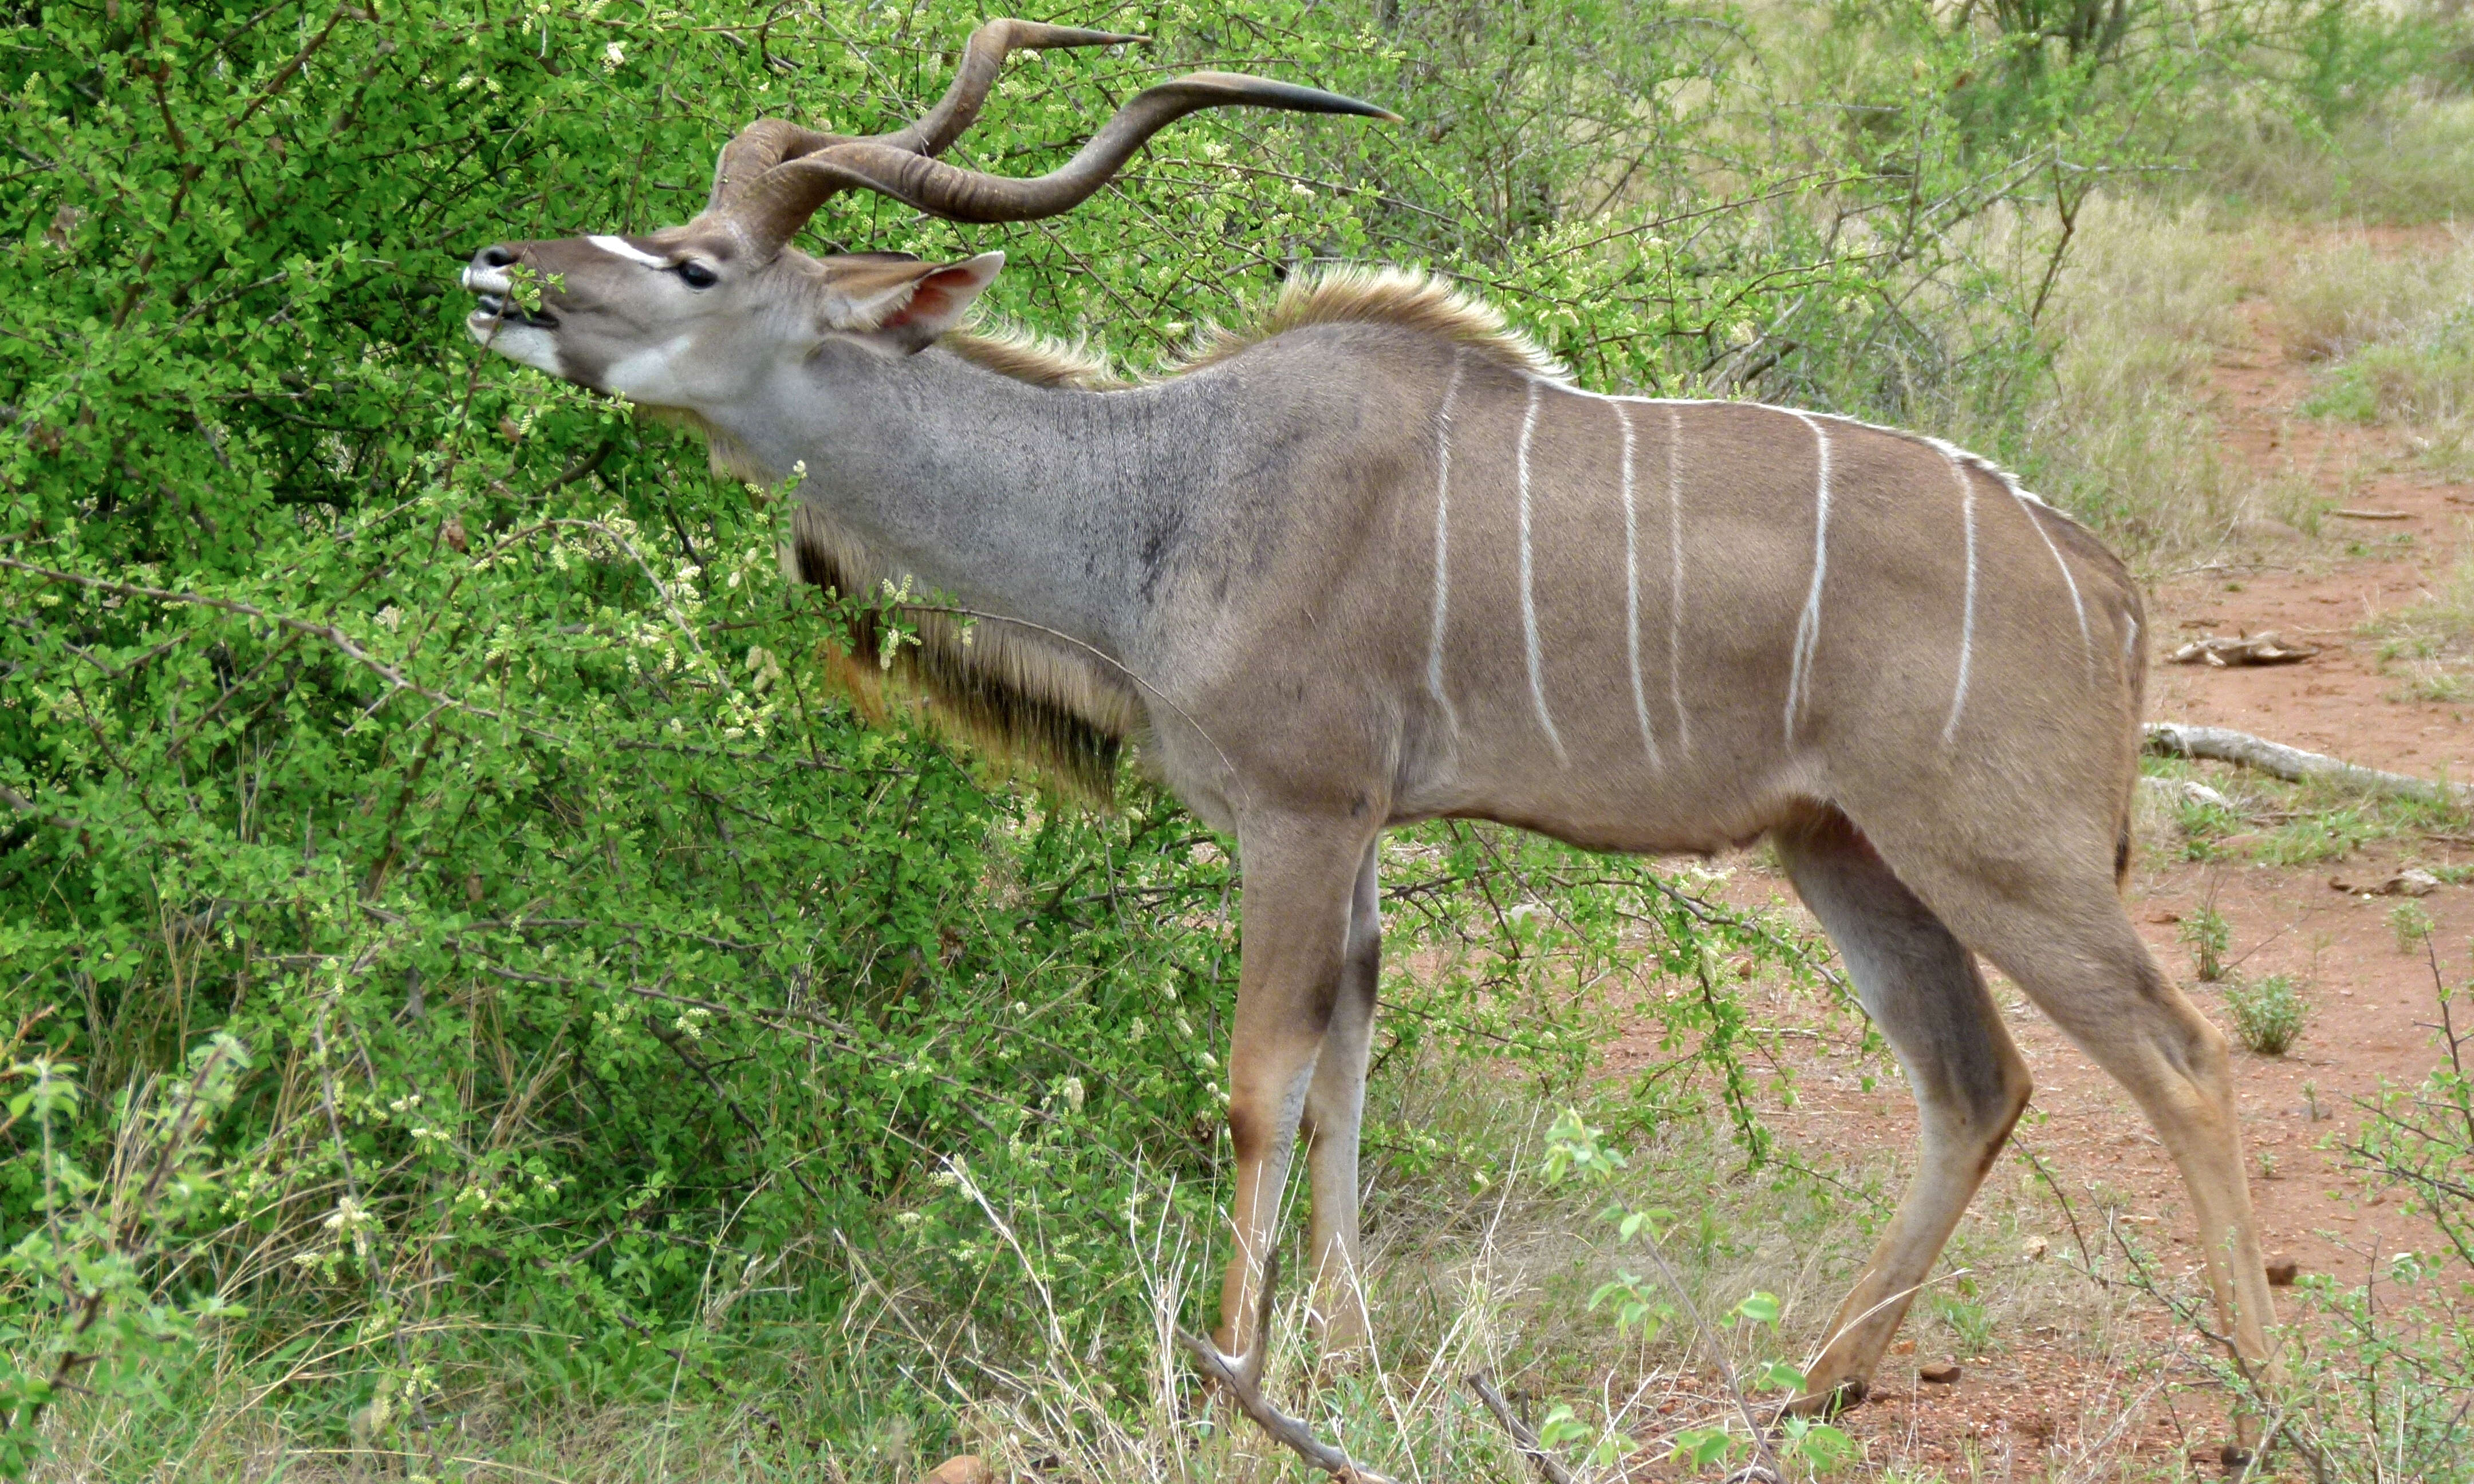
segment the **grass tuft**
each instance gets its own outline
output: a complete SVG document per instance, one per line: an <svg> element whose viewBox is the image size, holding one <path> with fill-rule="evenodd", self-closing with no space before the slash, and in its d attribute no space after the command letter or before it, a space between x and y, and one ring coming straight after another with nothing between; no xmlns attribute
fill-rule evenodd
<svg viewBox="0 0 2474 1484"><path fill-rule="evenodd" d="M2225 993L2240 1041L2251 1051L2264 1056L2281 1056L2295 1042L2304 1027L2307 1008L2293 981L2285 974L2270 974L2249 983L2232 979L2225 983Z"/></svg>

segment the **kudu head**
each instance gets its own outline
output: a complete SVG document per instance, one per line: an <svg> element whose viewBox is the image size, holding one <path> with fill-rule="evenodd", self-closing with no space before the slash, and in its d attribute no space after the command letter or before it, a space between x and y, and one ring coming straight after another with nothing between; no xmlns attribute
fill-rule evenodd
<svg viewBox="0 0 2474 1484"><path fill-rule="evenodd" d="M826 340L838 336L891 357L917 351L951 328L1004 263L1000 252L936 265L900 254L864 252L813 258L788 243L829 196L849 189L873 190L947 220L986 224L1058 215L1096 192L1152 133L1180 116L1206 108L1246 105L1391 119L1389 111L1339 95L1256 78L1201 71L1144 91L1124 108L1062 168L1034 180L993 177L934 160L975 119L1009 50L1138 42L1137 36L999 18L976 29L946 95L925 117L898 131L867 137L836 136L770 118L752 123L722 150L706 208L689 224L639 236L596 235L492 245L474 255L461 280L480 300L466 324L475 340L527 366L649 406L696 413L727 405L770 370L811 357ZM537 306L519 302L528 286L539 290Z"/></svg>

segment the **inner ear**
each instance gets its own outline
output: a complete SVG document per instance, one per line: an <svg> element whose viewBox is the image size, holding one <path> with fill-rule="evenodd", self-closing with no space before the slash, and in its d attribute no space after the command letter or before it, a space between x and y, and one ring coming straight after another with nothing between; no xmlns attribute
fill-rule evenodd
<svg viewBox="0 0 2474 1484"><path fill-rule="evenodd" d="M1005 263L1003 252L988 252L956 263L941 265L920 264L899 283L889 286L878 298L872 334L909 353L921 349L959 323L970 304L987 288Z"/></svg>

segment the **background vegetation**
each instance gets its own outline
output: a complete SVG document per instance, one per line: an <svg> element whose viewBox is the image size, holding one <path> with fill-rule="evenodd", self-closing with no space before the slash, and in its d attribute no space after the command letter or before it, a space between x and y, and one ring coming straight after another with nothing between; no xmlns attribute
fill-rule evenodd
<svg viewBox="0 0 2474 1484"><path fill-rule="evenodd" d="M1161 1327L1204 1311L1222 1146L1218 1084L1236 949L1228 845L1139 789L1100 816L903 730L869 726L822 683L844 614L774 575L784 495L709 477L700 451L604 400L481 357L463 336L455 269L490 240L663 226L693 211L719 142L764 113L852 132L892 127L940 92L974 6L368 0L329 7L106 0L8 10L0 224L0 1476L224 1477L364 1465L437 1478L530 1462L572 1474L885 1477L958 1440L1082 1474L1206 1470L1249 1455L1190 1411ZM1071 6L1047 17L1147 32L1148 49L1020 59L957 157L1016 174L1046 168L1133 88L1199 64L1290 76L1384 102L1403 127L1220 115L1180 124L1073 218L967 233L866 197L829 205L807 246L1010 253L997 311L1145 365L1318 260L1424 262L1497 301L1596 385L1807 402L1950 434L2005 458L2113 538L2152 556L2218 539L2252 509L2174 398L2215 289L2182 257L2193 213L2456 202L2463 137L2413 122L2459 79L2454 22L2332 1L1730 6L1242 2ZM1597 1205L1529 1182L1549 1104L1589 1102L1699 1282L1734 1285L1758 1253L1687 1200L1750 1168L1762 1222L1844 1254L1881 1203L1771 1158L1745 975L1834 995L1821 950L1681 877L1457 826L1408 832L1392 847L1371 1211L1399 1342L1427 1374L1340 1377L1331 1403L1406 1456L1516 1467L1451 1394L1456 1365L1481 1361L1589 1391L1607 1347L1569 1246L1562 1284L1498 1286L1522 1212L1564 1231ZM2417 396L2368 356L2391 342L2465 359L2405 285L2383 319L2327 319L2334 391L2366 418ZM1612 1083L1590 1077L1613 1028L1650 1019L1661 1055ZM2365 172L2344 141L2380 130L2423 142ZM2444 1121L2399 1159L2448 1161Z"/></svg>

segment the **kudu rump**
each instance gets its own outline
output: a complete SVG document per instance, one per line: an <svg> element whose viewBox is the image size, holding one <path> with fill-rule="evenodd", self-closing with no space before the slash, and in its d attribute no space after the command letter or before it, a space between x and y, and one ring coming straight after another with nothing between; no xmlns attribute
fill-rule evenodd
<svg viewBox="0 0 2474 1484"><path fill-rule="evenodd" d="M467 269L473 335L514 360L699 423L722 466L771 482L804 466L794 546L800 576L857 594L907 577L982 621L930 611L909 662L939 709L1083 782L1104 783L1123 740L1200 816L1236 836L1244 872L1242 968L1229 1065L1235 1236L1216 1343L1248 1373L1263 1358L1257 1302L1294 1142L1307 1137L1318 1316L1327 1346L1358 1345L1369 1326L1358 1280L1357 1145L1378 966L1377 840L1386 826L1445 815L1507 821L1592 850L1705 853L1768 835L1906 1073L1921 1111L1920 1170L1836 1318L1802 1408L1854 1401L2029 1096L2029 1077L1975 961L1992 961L2138 1099L2184 1174L2225 1330L2246 1362L2266 1362L2271 1308L2239 1151L2225 1041L2158 969L2122 907L2145 664L2138 589L2103 546L1987 463L1935 441L1815 412L1584 393L1492 312L1419 275L1345 272L1292 283L1262 322L1148 383L1116 385L1039 346L958 330L1002 254L939 265L879 252L812 258L787 244L829 195L864 188L957 222L1018 221L1062 213L1097 190L1160 127L1195 109L1238 104L1389 118L1371 105L1272 81L1201 72L1144 91L1052 175L1002 180L933 159L972 122L1009 48L1100 45L1135 38L1002 19L975 32L945 99L910 128L856 139L763 119L726 145L703 213L672 229L490 246ZM547 285L535 308L519 303L518 264Z"/></svg>

